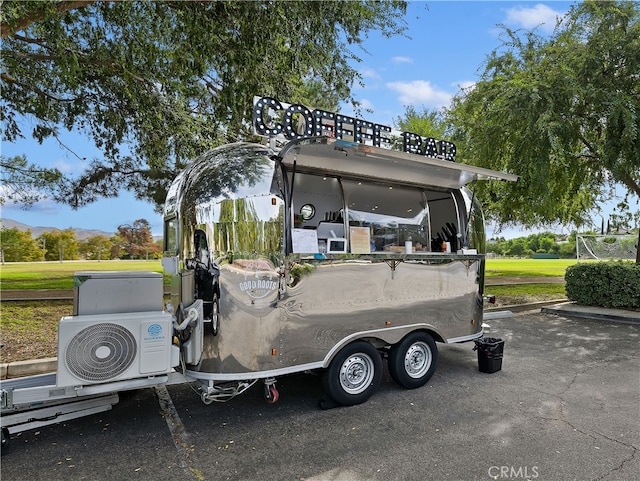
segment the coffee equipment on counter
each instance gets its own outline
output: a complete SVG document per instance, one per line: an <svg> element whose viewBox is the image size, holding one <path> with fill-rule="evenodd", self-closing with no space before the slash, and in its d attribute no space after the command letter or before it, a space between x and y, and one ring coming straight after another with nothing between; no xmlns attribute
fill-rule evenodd
<svg viewBox="0 0 640 481"><path fill-rule="evenodd" d="M432 252L456 252L459 248L459 241L457 229L452 223L447 222L445 226L442 229L443 233L437 233L437 236L431 240L431 248Z"/></svg>

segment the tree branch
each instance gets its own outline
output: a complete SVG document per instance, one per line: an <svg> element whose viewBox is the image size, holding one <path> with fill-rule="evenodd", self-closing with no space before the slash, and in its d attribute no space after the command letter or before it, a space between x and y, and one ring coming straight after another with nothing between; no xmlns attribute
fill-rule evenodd
<svg viewBox="0 0 640 481"><path fill-rule="evenodd" d="M640 197L640 184L631 177L631 175L626 174L622 174L620 177L623 183L632 191L639 197ZM639 246L639 250L640 252L640 248Z"/></svg>
<svg viewBox="0 0 640 481"><path fill-rule="evenodd" d="M41 96L45 97L58 102L72 102L76 100L76 97L66 99L57 97L34 86L29 85L19 81L7 74L1 72L0 78L5 81L12 84L17 85L26 89L34 92Z"/></svg>
<svg viewBox="0 0 640 481"><path fill-rule="evenodd" d="M579 138L581 139L583 143L592 154L593 158L596 159L598 158L597 151L593 146L582 133L579 133ZM587 156L582 156L585 157Z"/></svg>
<svg viewBox="0 0 640 481"><path fill-rule="evenodd" d="M43 39L36 39L30 38L20 35L16 33L16 34L13 35L14 39L18 40L25 43L33 44L38 45L43 47L46 45L46 41Z"/></svg>
<svg viewBox="0 0 640 481"><path fill-rule="evenodd" d="M72 154L79 160L84 161L86 160L86 157L81 157L73 150L67 145L64 143L62 141L58 135L55 129L52 129L53 134L52 134L55 139L61 147L65 149Z"/></svg>
<svg viewBox="0 0 640 481"><path fill-rule="evenodd" d="M59 56L55 55L32 54L23 52L8 52L10 53L5 53L5 57L8 57L18 59L22 59L22 60L26 59L38 61L52 61L57 62L60 58Z"/></svg>
<svg viewBox="0 0 640 481"><path fill-rule="evenodd" d="M65 53L76 55L82 60L84 64L94 67L109 67L113 72L122 73L126 73L132 76L132 78L142 83L146 82L145 79L124 68L121 64L112 60L104 61L97 61L92 59L84 52L66 48ZM4 55L15 58L28 59L38 61L49 61L58 63L60 59L60 55L46 55L42 54L19 52L14 51ZM32 43L39 46L46 51L51 51L46 42L29 39L25 37L16 35L16 38L27 43ZM12 82L17 84L17 81Z"/></svg>
<svg viewBox="0 0 640 481"><path fill-rule="evenodd" d="M51 8L52 7L56 13L60 14L78 8L83 8L93 3L97 0L78 0L74 1L61 1L54 6L43 4L43 6L30 12L24 17L20 18L14 23L3 23L0 27L0 38L4 38L24 29L32 24L44 19L48 15L47 7Z"/></svg>
<svg viewBox="0 0 640 481"><path fill-rule="evenodd" d="M45 168L37 168L25 166L17 165L18 164L2 161L0 161L0 168L6 172L14 172L17 174L23 175L46 174L50 172L50 170Z"/></svg>

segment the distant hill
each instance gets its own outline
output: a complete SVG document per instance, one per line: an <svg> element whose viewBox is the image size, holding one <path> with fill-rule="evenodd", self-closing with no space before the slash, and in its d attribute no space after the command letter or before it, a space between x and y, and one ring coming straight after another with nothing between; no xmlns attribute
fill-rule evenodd
<svg viewBox="0 0 640 481"><path fill-rule="evenodd" d="M11 219L3 218L5 219L0 219L0 224L4 227L11 229L12 228L16 228L21 231L25 231L30 230L33 238L39 237L42 233L57 230L62 230L54 227L30 226ZM77 240L83 240L90 237L98 235L103 235L109 238L115 234L99 230L84 229L78 228L71 228L76 233Z"/></svg>

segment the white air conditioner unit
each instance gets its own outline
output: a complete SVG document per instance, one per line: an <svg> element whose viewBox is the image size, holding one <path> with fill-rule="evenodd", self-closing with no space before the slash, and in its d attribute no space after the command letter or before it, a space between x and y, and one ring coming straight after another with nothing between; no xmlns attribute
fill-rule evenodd
<svg viewBox="0 0 640 481"><path fill-rule="evenodd" d="M58 331L58 359L57 386L72 386L103 383L170 373L172 366L171 354L173 334L172 329L172 316L165 312L155 311L112 314L85 315L64 317L60 321Z"/></svg>

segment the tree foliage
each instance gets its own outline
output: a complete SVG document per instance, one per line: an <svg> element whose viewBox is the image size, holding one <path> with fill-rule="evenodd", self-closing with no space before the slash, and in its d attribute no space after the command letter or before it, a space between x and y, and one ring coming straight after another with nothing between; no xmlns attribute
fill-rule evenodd
<svg viewBox="0 0 640 481"><path fill-rule="evenodd" d="M112 240L112 257L118 257L132 259L144 259L159 253L159 246L154 242L149 223L146 219L138 219L131 225L126 224L118 226L118 233Z"/></svg>
<svg viewBox="0 0 640 481"><path fill-rule="evenodd" d="M104 235L96 235L78 241L74 229L60 230L56 229L42 234L34 239L30 230L24 231L14 228L2 227L0 231L0 245L5 262L56 261L82 259L90 260L125 259L152 259L160 258L162 253L162 240L154 241L150 228L149 222L145 219L138 219L131 225L122 225L118 227L118 231L110 238Z"/></svg>
<svg viewBox="0 0 640 481"><path fill-rule="evenodd" d="M57 168L42 168L28 162L26 156L15 156L10 158L0 157L0 170L2 174L0 197L0 206L8 201L21 204L24 208L28 208L48 195L54 194L63 181L62 173Z"/></svg>
<svg viewBox="0 0 640 481"><path fill-rule="evenodd" d="M516 183L489 182L479 185L477 195L483 199L491 218L501 224L522 223L533 226L554 223L585 225L590 213L609 197L615 184L625 186L629 195L640 196L640 30L638 4L634 2L602 2L586 1L575 5L548 40L531 32L523 34L505 28L506 42L489 56L480 81L455 99L449 117L455 128L455 138L459 157L480 166L511 172L522 176Z"/></svg>
<svg viewBox="0 0 640 481"><path fill-rule="evenodd" d="M30 230L22 231L16 228L10 228L2 227L0 230L0 248L2 252L2 260L5 262L19 262L42 261L44 252L33 238Z"/></svg>
<svg viewBox="0 0 640 481"><path fill-rule="evenodd" d="M403 115L396 118L394 122L395 127L404 132L409 132L417 134L423 137L430 137L438 139L445 138L447 124L442 112L438 110L431 110L424 107L420 112L413 105L405 106L405 111Z"/></svg>
<svg viewBox="0 0 640 481"><path fill-rule="evenodd" d="M369 32L377 30L388 36L404 31L405 2L364 0L351 2L273 2L201 1L175 2L3 1L1 24L3 46L1 84L3 92L0 115L4 139L12 142L29 135L40 141L57 136L64 129L88 135L103 156L92 160L86 172L58 193L57 199L78 207L102 197L115 196L120 188L132 190L138 197L162 205L169 183L190 159L218 144L250 135L247 126L254 95L267 95L294 101L323 99L329 103L351 99L351 86L361 78L353 64L360 60L353 50Z"/></svg>
<svg viewBox="0 0 640 481"><path fill-rule="evenodd" d="M103 235L95 235L78 241L78 251L81 258L89 260L102 260L110 258L110 254L113 244L107 236Z"/></svg>
<svg viewBox="0 0 640 481"><path fill-rule="evenodd" d="M425 107L421 110L416 109L413 105L405 106L405 112L394 120L394 126L402 132L410 132L428 138L442 139L446 138L448 126L446 119L442 111L438 110L432 110ZM394 148L402 151L402 139L397 139Z"/></svg>
<svg viewBox="0 0 640 481"><path fill-rule="evenodd" d="M576 233L574 232L566 239L551 232L543 232L513 239L505 239L501 237L489 239L487 243L487 251L499 255L516 257L531 256L536 253L541 254L557 254L564 258L576 258Z"/></svg>
<svg viewBox="0 0 640 481"><path fill-rule="evenodd" d="M62 230L55 229L52 231L42 233L36 240L43 248L45 252L44 256L44 260L49 261L53 261L72 260L79 259L78 245L75 232L71 228Z"/></svg>

